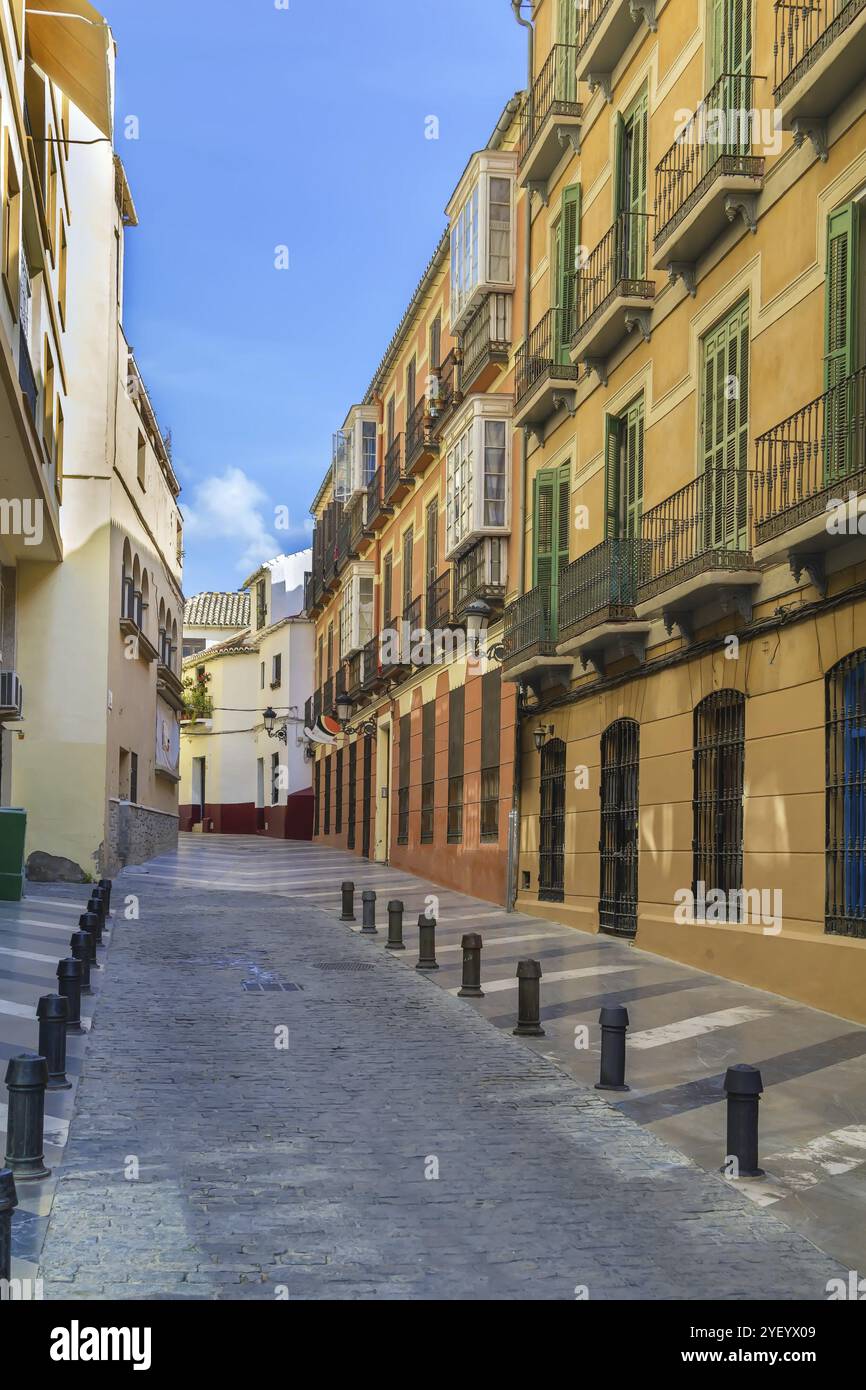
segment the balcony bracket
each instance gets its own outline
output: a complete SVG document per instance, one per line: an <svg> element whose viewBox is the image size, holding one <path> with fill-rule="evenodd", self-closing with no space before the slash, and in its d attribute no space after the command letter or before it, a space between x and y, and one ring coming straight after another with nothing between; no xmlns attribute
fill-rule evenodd
<svg viewBox="0 0 866 1390"><path fill-rule="evenodd" d="M536 422L527 424L523 427L527 438L531 437L535 442L538 447L543 447L545 440L544 421L538 421Z"/></svg>
<svg viewBox="0 0 866 1390"><path fill-rule="evenodd" d="M580 659L581 667L584 673L591 669L601 678L605 678L607 671L607 665L605 657L601 651L589 651L581 654Z"/></svg>
<svg viewBox="0 0 866 1390"><path fill-rule="evenodd" d="M587 80L591 93L594 93L597 88L600 88L607 104L612 104L613 99L612 84L612 73L587 73Z"/></svg>
<svg viewBox="0 0 866 1390"><path fill-rule="evenodd" d="M545 209L549 204L549 192L546 180L527 180L526 187L530 194L537 193Z"/></svg>
<svg viewBox="0 0 866 1390"><path fill-rule="evenodd" d="M747 625L751 623L753 618L753 593L751 589L736 587L731 590L727 597L725 611L735 610Z"/></svg>
<svg viewBox="0 0 866 1390"><path fill-rule="evenodd" d="M696 267L694 262L676 261L670 261L667 266L670 286L675 285L678 279L682 280L683 284L691 297L696 298Z"/></svg>
<svg viewBox="0 0 866 1390"><path fill-rule="evenodd" d="M741 192L727 193L725 201L725 211L729 221L733 223L739 213L745 225L750 232L757 233L757 213L758 197L757 193Z"/></svg>
<svg viewBox="0 0 866 1390"><path fill-rule="evenodd" d="M625 313L624 322L626 330L630 332L636 327L639 331L643 342L649 342L651 335L651 311L647 309L630 309Z"/></svg>
<svg viewBox="0 0 866 1390"><path fill-rule="evenodd" d="M821 553L808 554L792 552L789 555L789 564L795 582L799 583L803 572L807 575L810 581L822 598L826 596L827 590L827 583L825 559Z"/></svg>
<svg viewBox="0 0 866 1390"><path fill-rule="evenodd" d="M665 610L662 615L665 629L668 636L673 636L674 627L678 628L681 636L685 642L691 644L694 639L694 627L690 615L682 611L673 611Z"/></svg>
<svg viewBox="0 0 866 1390"><path fill-rule="evenodd" d="M577 126L565 127L567 126L558 126L556 129L557 139L564 150L569 145L575 155L579 155L581 151L581 127Z"/></svg>
<svg viewBox="0 0 866 1390"><path fill-rule="evenodd" d="M588 377L594 373L603 387L607 387L608 383L608 377L605 359L596 357L585 357L582 364L585 368L585 376Z"/></svg>
<svg viewBox="0 0 866 1390"><path fill-rule="evenodd" d="M632 20L638 25L642 16L651 32L657 32L658 24L655 13L656 5L655 0L629 0L629 8Z"/></svg>
<svg viewBox="0 0 866 1390"><path fill-rule="evenodd" d="M808 137L812 144L816 154L821 162L826 162L828 158L827 125L826 120L809 117L797 117L792 122L791 128L793 133L795 147L799 149Z"/></svg>
<svg viewBox="0 0 866 1390"><path fill-rule="evenodd" d="M570 418L574 419L577 412L577 391L566 391L553 395L552 404L556 410L564 408Z"/></svg>

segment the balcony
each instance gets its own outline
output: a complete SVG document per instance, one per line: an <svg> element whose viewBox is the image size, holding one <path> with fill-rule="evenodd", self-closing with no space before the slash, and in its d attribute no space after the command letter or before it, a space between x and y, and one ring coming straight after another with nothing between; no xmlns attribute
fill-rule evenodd
<svg viewBox="0 0 866 1390"><path fill-rule="evenodd" d="M655 0L588 0L578 8L577 50L576 67L578 78L587 81L591 88L601 84L609 101L610 76L638 31L638 27L642 17L651 31L656 31Z"/></svg>
<svg viewBox="0 0 866 1390"><path fill-rule="evenodd" d="M577 99L576 46L555 43L521 111L521 128L518 147L519 181L522 187L547 187L548 180L562 158L566 148L570 146L574 153L579 153L582 105Z"/></svg>
<svg viewBox="0 0 866 1390"><path fill-rule="evenodd" d="M35 426L37 421L38 399L38 388L33 368L27 340L23 330L19 328L19 383L29 408L32 420Z"/></svg>
<svg viewBox="0 0 866 1390"><path fill-rule="evenodd" d="M326 716L333 715L335 698L334 681L333 677L329 677L325 682L321 691L321 713Z"/></svg>
<svg viewBox="0 0 866 1390"><path fill-rule="evenodd" d="M514 422L516 426L534 425L539 427L567 402L573 402L579 368L568 359L569 330L566 311L560 308L551 308L544 316L518 350L516 358L515 381L516 404Z"/></svg>
<svg viewBox="0 0 866 1390"><path fill-rule="evenodd" d="M451 611L451 571L446 571L428 586L426 598L426 627L432 633L436 628L441 629L449 626Z"/></svg>
<svg viewBox="0 0 866 1390"><path fill-rule="evenodd" d="M646 513L642 520L641 570L636 609L638 619L663 616L669 633L676 624L688 641L691 636L694 611L713 604L720 613L736 608L748 619L751 614L751 591L761 580L751 553L751 476L746 467L710 466L680 490Z"/></svg>
<svg viewBox="0 0 866 1390"><path fill-rule="evenodd" d="M560 575L559 621L559 652L577 655L585 668L590 663L602 674L608 661L631 655L642 661L650 625L638 621L635 611L640 570L641 540L634 538L610 538L571 563Z"/></svg>
<svg viewBox="0 0 866 1390"><path fill-rule="evenodd" d="M306 572L304 576L304 614L310 616L314 606L314 596L313 576L310 572Z"/></svg>
<svg viewBox="0 0 866 1390"><path fill-rule="evenodd" d="M350 558L355 558L362 554L369 540L373 538L374 532L367 524L366 516L367 512L367 497L365 493L357 497L354 501L346 510L349 526L348 554Z"/></svg>
<svg viewBox="0 0 866 1390"><path fill-rule="evenodd" d="M763 184L764 158L755 153L761 137L754 125L761 119L754 100L755 77L724 74L714 85L655 170L655 212L654 267L684 264L693 270L696 261L740 213L750 230L756 230L756 198Z"/></svg>
<svg viewBox="0 0 866 1390"><path fill-rule="evenodd" d="M336 564L335 568L337 575L341 572L350 559L356 559L358 553L353 547L354 531L353 526L354 508L343 507L337 527L336 558Z"/></svg>
<svg viewBox="0 0 866 1390"><path fill-rule="evenodd" d="M404 468L413 477L423 472L429 464L438 454L438 442L433 434L431 408L431 403L425 395L417 403L409 417L406 430Z"/></svg>
<svg viewBox="0 0 866 1390"><path fill-rule="evenodd" d="M573 665L572 658L557 653L556 646L558 634L557 614L551 600L551 591L549 585L538 585L520 597L504 610L504 642L507 654L503 663L503 678L513 681L530 674L561 673L569 673Z"/></svg>
<svg viewBox="0 0 866 1390"><path fill-rule="evenodd" d="M356 699L362 690L363 680L363 650L352 655L346 663L345 676L345 692L349 697Z"/></svg>
<svg viewBox="0 0 866 1390"><path fill-rule="evenodd" d="M461 359L459 377L461 397L471 390L486 392L491 386L502 368L508 364L511 340L511 294L491 293L476 310L461 335Z"/></svg>
<svg viewBox="0 0 866 1390"><path fill-rule="evenodd" d="M452 621L456 624L464 621L467 605L477 599L483 600L490 606L493 616L498 616L504 602L506 587L506 541L500 538L487 538L478 542L457 561L454 568Z"/></svg>
<svg viewBox="0 0 866 1390"><path fill-rule="evenodd" d="M632 328L638 327L643 337L648 340L650 329L650 308L654 295L654 282L647 278L648 217L644 214L622 213L591 253L576 279L576 306L574 330L571 343L571 360L601 364Z"/></svg>
<svg viewBox="0 0 866 1390"><path fill-rule="evenodd" d="M309 696L305 702L304 721L304 725L305 729L311 729L314 721L313 708L313 697Z"/></svg>
<svg viewBox="0 0 866 1390"><path fill-rule="evenodd" d="M183 713L185 709L184 694L181 679L173 668L171 663L173 652L167 659L160 658L157 665L157 693L169 706L179 713Z"/></svg>
<svg viewBox="0 0 866 1390"><path fill-rule="evenodd" d="M433 436L439 439L455 407L462 402L462 395L458 386L458 361L456 349L452 349L439 367L437 375L437 392L431 403L433 416Z"/></svg>
<svg viewBox="0 0 866 1390"><path fill-rule="evenodd" d="M382 676L380 662L380 638L376 635L366 644L361 653L361 688L363 692L368 694L373 692L382 684Z"/></svg>
<svg viewBox="0 0 866 1390"><path fill-rule="evenodd" d="M322 689L320 688L313 694L313 719L314 721L318 720L322 713Z"/></svg>
<svg viewBox="0 0 866 1390"><path fill-rule="evenodd" d="M861 80L866 69L866 0L814 0L810 3L793 4L778 0L775 5L774 80L774 101L781 114L782 127L795 132L800 140L808 134L821 157L826 157L826 119Z"/></svg>
<svg viewBox="0 0 866 1390"><path fill-rule="evenodd" d="M403 618L393 617L382 629L379 656L379 674L383 680L395 682L401 680L411 667L409 658L413 639L412 634L420 629L421 617L421 601L419 597L404 610Z"/></svg>
<svg viewBox="0 0 866 1390"><path fill-rule="evenodd" d="M404 437L400 433L386 451L384 469L384 501L388 504L396 503L403 499L414 484L414 477L407 472L405 464Z"/></svg>
<svg viewBox="0 0 866 1390"><path fill-rule="evenodd" d="M824 589L824 557L827 550L859 537L858 549L863 547L862 498L866 488L866 368L861 368L758 438L753 500L756 560L766 562L786 551L797 579L802 569L808 569L819 588Z"/></svg>
<svg viewBox="0 0 866 1390"><path fill-rule="evenodd" d="M144 606L142 593L134 587L133 577L125 576L122 582L120 629L124 637L135 639L137 645L136 654L149 663L157 662L159 655L157 649L146 636L143 631L144 617Z"/></svg>
<svg viewBox="0 0 866 1390"><path fill-rule="evenodd" d="M367 528L376 533L393 513L393 507L386 504L382 496L382 487L383 471L381 467L376 470L367 487L366 499L367 499L366 518Z"/></svg>

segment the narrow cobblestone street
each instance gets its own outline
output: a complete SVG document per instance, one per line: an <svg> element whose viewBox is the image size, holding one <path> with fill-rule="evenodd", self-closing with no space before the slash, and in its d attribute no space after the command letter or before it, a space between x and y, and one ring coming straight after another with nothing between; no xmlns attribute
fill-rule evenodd
<svg viewBox="0 0 866 1390"><path fill-rule="evenodd" d="M462 1000L385 952L383 936L364 940L334 919L333 899L339 884L326 852L279 845L281 882L264 884L255 842L231 842L235 867L222 890L194 880L217 882L216 843L186 836L178 855L116 881L114 932L41 1262L46 1298L322 1298L574 1299L584 1289L588 1298L820 1299L841 1265L711 1172L703 1171L546 1057L498 1028ZM139 897L140 919L123 920L124 898Z"/></svg>

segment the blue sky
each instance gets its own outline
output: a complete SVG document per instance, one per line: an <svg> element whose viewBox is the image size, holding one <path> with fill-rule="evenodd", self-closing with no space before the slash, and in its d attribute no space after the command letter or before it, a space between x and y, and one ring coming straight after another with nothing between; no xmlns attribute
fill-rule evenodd
<svg viewBox="0 0 866 1390"><path fill-rule="evenodd" d="M185 590L236 588L261 559L308 544L309 505L329 462L331 435L366 387L445 225L444 207L472 151L485 144L505 103L524 82L526 37L514 22L509 0L287 0L189 0L103 0L118 44L117 147L126 165L141 224L127 235L125 325L164 428L170 428L187 517ZM274 530L276 507L288 508L292 530ZM425 139L425 121L434 114L440 122L438 141ZM275 270L275 247L288 247L289 270ZM140 139L124 138L128 116L138 117Z"/></svg>

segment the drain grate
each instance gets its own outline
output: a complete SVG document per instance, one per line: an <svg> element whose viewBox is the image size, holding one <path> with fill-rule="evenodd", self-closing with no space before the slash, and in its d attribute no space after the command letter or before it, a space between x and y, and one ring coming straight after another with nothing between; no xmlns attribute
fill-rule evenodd
<svg viewBox="0 0 866 1390"><path fill-rule="evenodd" d="M295 992L303 989L303 986L295 983L285 982L269 982L261 983L253 981L242 981L242 987L245 992L257 993L278 992Z"/></svg>
<svg viewBox="0 0 866 1390"><path fill-rule="evenodd" d="M370 971L374 968L372 964L353 962L344 962L327 962L317 964L314 968L323 971L355 972Z"/></svg>

